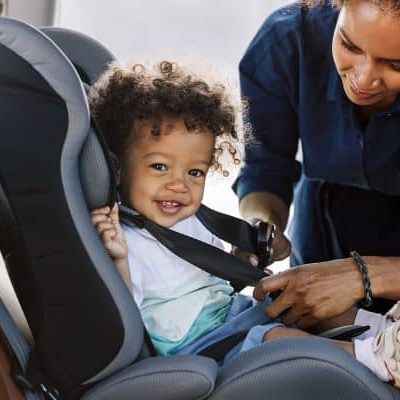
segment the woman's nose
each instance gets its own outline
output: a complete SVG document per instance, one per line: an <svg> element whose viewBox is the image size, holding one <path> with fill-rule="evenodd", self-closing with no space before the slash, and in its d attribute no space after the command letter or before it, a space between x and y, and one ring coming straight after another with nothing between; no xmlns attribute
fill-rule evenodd
<svg viewBox="0 0 400 400"><path fill-rule="evenodd" d="M372 62L368 60L364 60L364 62L359 63L355 68L355 83L358 90L368 92L373 91L377 89L381 86L381 79L379 75L379 71L377 66Z"/></svg>

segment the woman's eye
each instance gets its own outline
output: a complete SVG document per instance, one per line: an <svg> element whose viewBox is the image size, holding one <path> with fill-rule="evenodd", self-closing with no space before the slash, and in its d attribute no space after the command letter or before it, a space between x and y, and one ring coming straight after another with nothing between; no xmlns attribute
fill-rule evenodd
<svg viewBox="0 0 400 400"><path fill-rule="evenodd" d="M349 43L341 38L340 41L341 45L345 48L351 52L355 53L359 52L358 48L357 48L353 45Z"/></svg>
<svg viewBox="0 0 400 400"><path fill-rule="evenodd" d="M197 169L193 169L188 172L190 176L197 177L201 177L205 176L205 175L204 171Z"/></svg>
<svg viewBox="0 0 400 400"><path fill-rule="evenodd" d="M150 165L151 168L156 170L159 171L167 171L167 169L168 169L166 165L161 163L155 163Z"/></svg>
<svg viewBox="0 0 400 400"><path fill-rule="evenodd" d="M400 64L398 63L393 63L391 62L388 64L389 66L393 71L400 72Z"/></svg>

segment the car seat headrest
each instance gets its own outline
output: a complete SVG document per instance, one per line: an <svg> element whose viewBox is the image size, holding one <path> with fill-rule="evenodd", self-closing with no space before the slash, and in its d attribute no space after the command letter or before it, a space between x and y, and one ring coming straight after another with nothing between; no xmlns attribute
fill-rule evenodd
<svg viewBox="0 0 400 400"><path fill-rule="evenodd" d="M92 119L89 133L80 155L80 175L85 199L90 210L105 205L112 205L115 200L115 178L113 169L113 165L108 156L108 151L99 131ZM88 90L89 86L95 82L108 66L115 58L111 52L100 43L92 38L84 34L73 30L57 27L42 27L41 31L55 43L73 64L81 79L86 91Z"/></svg>
<svg viewBox="0 0 400 400"><path fill-rule="evenodd" d="M82 183L83 193L89 210L108 205L112 207L116 199L116 189L115 176L112 163L109 158L108 153L101 138L92 126L89 133L80 155L80 178Z"/></svg>
<svg viewBox="0 0 400 400"><path fill-rule="evenodd" d="M92 38L82 33L68 29L57 27L42 27L41 31L47 35L66 55L74 65L82 81L89 86L95 82L110 63L115 60L114 55L100 43Z"/></svg>

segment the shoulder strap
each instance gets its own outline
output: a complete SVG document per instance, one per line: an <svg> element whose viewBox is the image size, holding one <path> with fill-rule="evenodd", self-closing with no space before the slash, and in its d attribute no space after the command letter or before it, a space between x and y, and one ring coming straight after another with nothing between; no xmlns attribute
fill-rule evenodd
<svg viewBox="0 0 400 400"><path fill-rule="evenodd" d="M223 279L231 281L244 286L254 286L261 279L267 275L264 272L254 267L242 260L220 249L193 238L168 229L154 223L143 216L136 213L132 210L124 205L119 206L121 220L128 225L133 225L147 230L168 249L179 257L206 271Z"/></svg>
<svg viewBox="0 0 400 400"><path fill-rule="evenodd" d="M254 226L241 219L225 214L218 212L203 205L201 205L196 215L205 227L221 239L233 245L245 250L258 256L259 262L257 268L263 270L270 260L271 248L275 233L275 225L260 221Z"/></svg>
<svg viewBox="0 0 400 400"><path fill-rule="evenodd" d="M257 230L251 225L241 219L225 214L221 213L209 208L202 204L196 214L196 215L205 227L221 239L233 245L241 248L255 254L257 253Z"/></svg>

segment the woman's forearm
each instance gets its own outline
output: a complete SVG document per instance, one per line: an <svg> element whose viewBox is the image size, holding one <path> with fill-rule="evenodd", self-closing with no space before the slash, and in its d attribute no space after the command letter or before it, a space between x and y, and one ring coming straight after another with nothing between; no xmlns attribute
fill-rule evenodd
<svg viewBox="0 0 400 400"><path fill-rule="evenodd" d="M387 257L367 256L363 256L363 259L368 268L368 272L371 284L371 288L373 297L380 297L393 300L400 300L400 257Z"/></svg>

